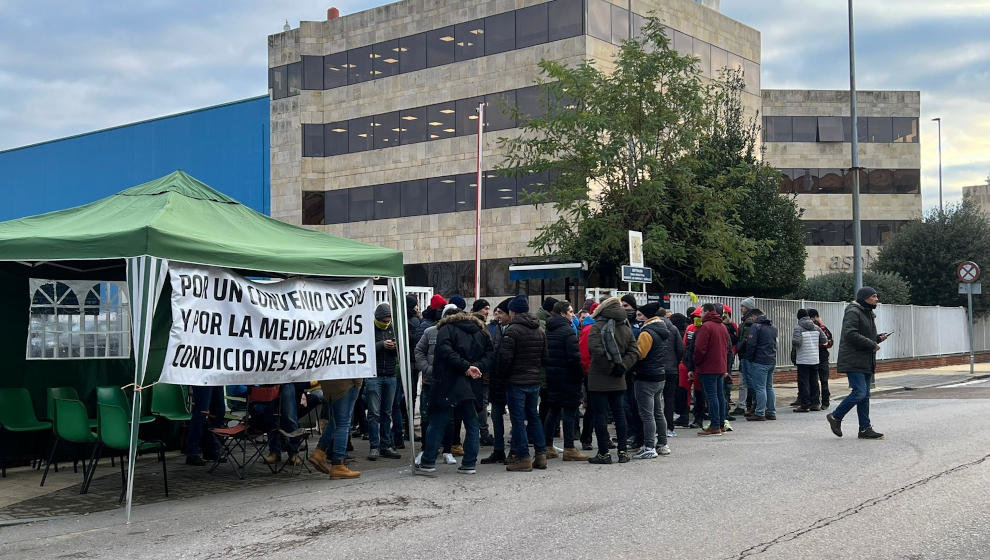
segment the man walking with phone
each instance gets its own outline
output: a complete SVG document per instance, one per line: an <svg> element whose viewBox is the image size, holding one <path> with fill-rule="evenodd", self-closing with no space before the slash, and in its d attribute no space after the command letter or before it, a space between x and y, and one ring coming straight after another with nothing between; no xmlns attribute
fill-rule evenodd
<svg viewBox="0 0 990 560"><path fill-rule="evenodd" d="M877 333L874 311L879 303L877 292L871 287L865 286L856 293L856 300L846 307L842 323L837 368L838 372L846 373L851 391L836 408L834 413L826 416L832 431L837 437L842 437L841 422L845 415L855 406L857 410L859 425L858 438L863 439L883 439L884 435L875 431L872 426L869 413L870 388L876 368L876 353L880 348L880 344L888 338L888 333Z"/></svg>

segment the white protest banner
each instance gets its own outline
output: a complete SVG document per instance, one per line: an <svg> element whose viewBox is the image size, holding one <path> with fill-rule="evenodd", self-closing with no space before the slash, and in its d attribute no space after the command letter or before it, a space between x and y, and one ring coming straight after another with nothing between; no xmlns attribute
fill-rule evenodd
<svg viewBox="0 0 990 560"><path fill-rule="evenodd" d="M375 305L372 280L368 279L327 280L291 279L273 283L255 282L221 268L170 262L172 324L166 357L160 381L165 383L199 385L264 384L329 379L374 377L376 373L373 316Z"/></svg>

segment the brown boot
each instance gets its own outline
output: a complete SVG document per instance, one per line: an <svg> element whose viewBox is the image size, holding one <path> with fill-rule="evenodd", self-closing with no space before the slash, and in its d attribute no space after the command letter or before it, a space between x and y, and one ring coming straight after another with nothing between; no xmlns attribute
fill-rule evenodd
<svg viewBox="0 0 990 560"><path fill-rule="evenodd" d="M360 477L361 472L352 470L342 463L338 464L332 464L330 472L330 479L351 479Z"/></svg>
<svg viewBox="0 0 990 560"><path fill-rule="evenodd" d="M563 454L563 461L587 461L588 457L584 455L576 448L565 448Z"/></svg>
<svg viewBox="0 0 990 560"><path fill-rule="evenodd" d="M533 468L544 470L547 468L548 458L548 453L542 453L540 454L536 454L535 459L532 464Z"/></svg>
<svg viewBox="0 0 990 560"><path fill-rule="evenodd" d="M551 445L548 445L546 449L546 455L548 459L555 459L559 457L559 455L555 448Z"/></svg>
<svg viewBox="0 0 990 560"><path fill-rule="evenodd" d="M327 456L325 450L318 448L316 448L313 452L309 454L308 460L316 469L323 473L327 474L331 474L331 468L327 461Z"/></svg>
<svg viewBox="0 0 990 560"><path fill-rule="evenodd" d="M531 457L524 458L518 458L515 462L511 463L507 463L506 470L512 472L528 472L532 471L533 467L533 462Z"/></svg>

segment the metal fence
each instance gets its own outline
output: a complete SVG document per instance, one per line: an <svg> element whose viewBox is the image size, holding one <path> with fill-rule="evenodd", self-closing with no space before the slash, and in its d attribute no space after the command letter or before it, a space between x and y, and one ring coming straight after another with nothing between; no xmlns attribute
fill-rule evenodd
<svg viewBox="0 0 990 560"><path fill-rule="evenodd" d="M405 291L406 295L413 295L417 297L420 308L425 310L429 304L434 292L432 287L406 286ZM383 285L373 285L376 305L382 303L391 301L388 294L388 287ZM405 304L403 301L403 308Z"/></svg>
<svg viewBox="0 0 990 560"><path fill-rule="evenodd" d="M885 359L949 355L969 352L968 317L964 307L937 307L882 304L876 310L878 332L893 332L878 353L878 359ZM756 298L757 307L767 315L778 329L777 366L790 366L791 337L798 309L816 309L834 337L834 347L830 354L830 362L835 363L841 335L841 322L847 302L825 302L802 300L783 300ZM990 350L990 318L983 318L974 323L974 351ZM744 297L698 295L699 305L705 303L730 306L735 321L740 319L739 305ZM588 289L586 297L598 298L603 295L621 296L627 293L633 293L640 304L646 303L646 293L599 289ZM694 305L688 294L670 294L670 310L682 313Z"/></svg>

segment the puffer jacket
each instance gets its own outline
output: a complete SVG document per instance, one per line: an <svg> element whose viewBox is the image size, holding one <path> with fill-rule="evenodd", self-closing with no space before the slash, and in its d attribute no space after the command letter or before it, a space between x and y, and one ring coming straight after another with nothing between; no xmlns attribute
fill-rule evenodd
<svg viewBox="0 0 990 560"><path fill-rule="evenodd" d="M772 324L771 320L763 314L756 317L748 329L748 339L744 345L745 353L740 355L744 359L756 364L767 365L775 365L777 348L777 329Z"/></svg>
<svg viewBox="0 0 990 560"><path fill-rule="evenodd" d="M841 330L837 366L837 371L841 373L847 373L851 372L873 374L876 368L876 354L875 349L880 342L875 321L875 313L859 302L852 302L846 307L843 318Z"/></svg>
<svg viewBox="0 0 990 560"><path fill-rule="evenodd" d="M421 378L424 385L433 385L433 368L435 352L435 347L437 335L437 326L434 325L427 328L420 338L415 348L414 352L415 362L421 373Z"/></svg>
<svg viewBox="0 0 990 560"><path fill-rule="evenodd" d="M802 317L795 326L792 333L792 345L797 349L796 360L796 365L819 365L819 347L827 343L827 339L819 327L809 317Z"/></svg>
<svg viewBox="0 0 990 560"><path fill-rule="evenodd" d="M582 385L584 376L579 352L577 336L570 321L560 315L551 315L547 322L547 349L548 359L545 367L548 395L548 401L556 406L567 407L576 407L581 403Z"/></svg>
<svg viewBox="0 0 990 560"><path fill-rule="evenodd" d="M675 325L669 319L665 318L662 320L665 324L670 335L665 342L667 347L664 366L665 375L669 377L676 377L678 374L678 366L684 356L685 352L684 343L681 334Z"/></svg>
<svg viewBox="0 0 990 560"><path fill-rule="evenodd" d="M546 336L539 326L539 320L533 315L529 313L519 313L514 315L504 332L500 347L498 351L498 374L501 379L512 385L541 385L541 372L546 360Z"/></svg>
<svg viewBox="0 0 990 560"><path fill-rule="evenodd" d="M491 339L484 323L470 314L461 312L444 318L437 325L437 332L433 372L434 382L430 400L432 406L453 405L468 400L478 401L482 391L482 379L472 379L465 373L470 366L476 366L484 376L490 376L495 364L495 354Z"/></svg>
<svg viewBox="0 0 990 560"><path fill-rule="evenodd" d="M695 336L694 359L694 373L699 374L727 374L727 362L726 358L730 344L728 332L719 313L712 311L705 313L702 317L703 324L697 331Z"/></svg>
<svg viewBox="0 0 990 560"><path fill-rule="evenodd" d="M634 369L636 380L650 382L665 381L665 366L667 362L667 342L671 336L666 324L662 319L653 317L642 325L640 334L636 341L640 358Z"/></svg>
<svg viewBox="0 0 990 560"><path fill-rule="evenodd" d="M394 323L390 323L386 329L379 329L376 325L374 329L376 348L376 368L378 377L392 377L396 376L396 370L398 354L397 353L397 347L391 350L387 350L384 346L384 341L390 339L395 341Z"/></svg>
<svg viewBox="0 0 990 560"><path fill-rule="evenodd" d="M588 377L588 390L597 392L616 391L625 391L627 387L624 375L614 376L615 366L608 358L601 333L609 320L613 320L615 325L614 335L623 366L629 371L639 359L639 351L625 312L618 298L610 298L600 304L593 314L595 322L590 328L588 334L588 346L591 359Z"/></svg>
<svg viewBox="0 0 990 560"><path fill-rule="evenodd" d="M753 325L758 317L762 316L763 312L756 308L748 310L742 317L739 327L739 335L737 346L737 354L742 358L746 353L746 345L748 341L749 330Z"/></svg>

